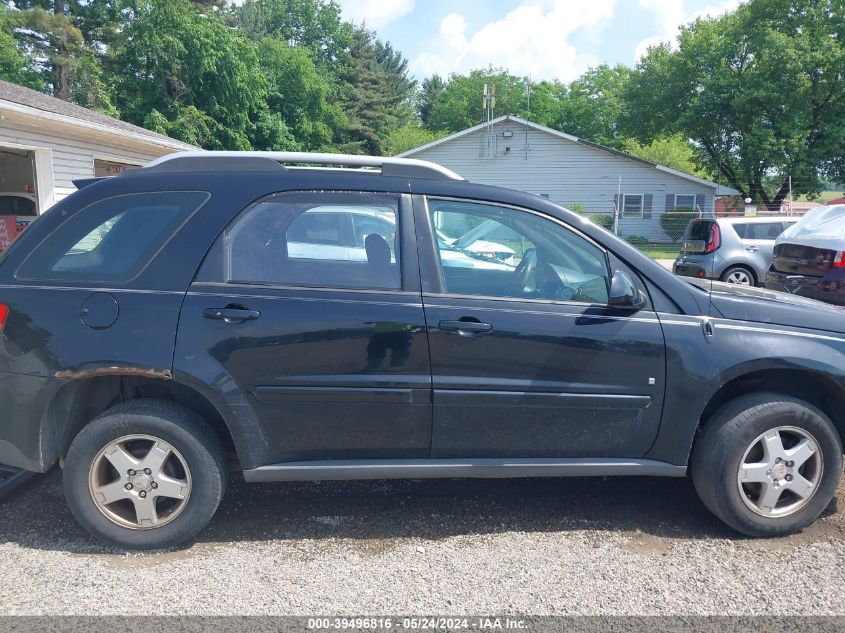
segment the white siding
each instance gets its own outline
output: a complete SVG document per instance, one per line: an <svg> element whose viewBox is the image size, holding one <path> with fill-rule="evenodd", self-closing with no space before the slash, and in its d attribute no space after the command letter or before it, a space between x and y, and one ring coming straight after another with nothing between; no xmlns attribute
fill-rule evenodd
<svg viewBox="0 0 845 633"><path fill-rule="evenodd" d="M413 158L432 161L451 169L471 181L508 187L540 195L547 195L550 200L567 207L579 202L589 214L594 213L612 215L616 193L621 189L622 194L651 194L652 219L620 218L620 232L623 236L640 235L654 241L668 241L660 226L659 215L674 203L674 194L696 194L704 212L713 212L715 188L661 171L651 166L511 121L503 121L494 125L491 143L486 132L481 130L408 155ZM503 136L505 129L513 132L511 139Z"/></svg>
<svg viewBox="0 0 845 633"><path fill-rule="evenodd" d="M0 121L0 145L7 144L20 145L38 149L51 149L54 181L54 201L57 202L76 190L72 182L74 179L94 177L94 158L108 158L134 164L144 164L171 151L165 148L156 153L144 152L126 148L117 143L91 138L84 134L69 136L48 130L41 131L34 128L5 121Z"/></svg>

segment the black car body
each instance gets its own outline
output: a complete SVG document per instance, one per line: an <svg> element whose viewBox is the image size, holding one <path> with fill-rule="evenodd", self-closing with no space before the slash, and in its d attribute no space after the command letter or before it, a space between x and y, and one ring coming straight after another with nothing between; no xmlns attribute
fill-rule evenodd
<svg viewBox="0 0 845 633"><path fill-rule="evenodd" d="M61 460L79 481L65 486L70 497L99 494L95 467L78 466L87 427L116 409L126 430L155 416L133 410L132 402L172 403L188 430L203 427L249 481L350 478L602 475L686 475L699 433L731 404L753 393L772 400L805 403L833 428L825 468L841 471L840 433L845 429L845 314L836 308L775 293L714 283L699 286L677 277L617 237L539 196L465 182L421 163L371 159L380 169L295 169L280 165L281 155L209 156L176 158L85 186L41 216L0 259L0 317L5 317L0 355L0 462L43 473ZM492 218L521 237L508 242L522 262L515 268L474 256L475 265L450 266L433 224L446 232ZM150 547L184 541L202 525L150 541L143 530L93 526L85 501L71 501L76 516L97 535L126 546ZM283 234L314 208L323 210L296 229L297 241L353 249L365 237L367 260L290 257ZM351 207L394 216L395 234L355 234L354 225L328 217L327 206L341 216ZM153 494L157 483L132 468L125 489ZM196 499L204 462L186 447L179 462L192 468ZM750 522L707 504L737 528L753 534ZM799 526L775 517L772 531L801 528L823 509L827 501ZM187 477L176 463L167 481ZM156 416L168 419L168 408L159 403ZM167 442L178 449L178 433Z"/></svg>

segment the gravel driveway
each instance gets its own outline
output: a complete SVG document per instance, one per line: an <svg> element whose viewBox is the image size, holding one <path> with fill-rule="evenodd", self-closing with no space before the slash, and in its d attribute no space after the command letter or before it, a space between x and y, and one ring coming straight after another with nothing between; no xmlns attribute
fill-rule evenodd
<svg viewBox="0 0 845 633"><path fill-rule="evenodd" d="M59 475L55 472L33 481L0 505L0 614L405 614L845 614L845 517L833 507L804 535L765 541L738 537L705 511L687 480L659 479L465 480L323 483L260 485L232 484L219 514L197 541L181 551L129 556L100 547L76 526L62 499Z"/></svg>

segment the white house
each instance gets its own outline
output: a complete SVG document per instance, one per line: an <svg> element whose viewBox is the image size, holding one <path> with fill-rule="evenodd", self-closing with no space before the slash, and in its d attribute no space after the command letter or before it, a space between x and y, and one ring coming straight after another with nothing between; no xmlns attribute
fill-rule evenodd
<svg viewBox="0 0 845 633"><path fill-rule="evenodd" d="M739 194L735 190L704 179L638 158L514 116L502 116L489 123L475 126L406 152L399 156L433 161L451 169L471 181L508 187L540 195L564 206L582 208L586 213L612 216L618 208L619 233L624 236L640 235L652 241L668 241L659 220L664 211L684 210L694 214L713 214L715 197Z"/></svg>
<svg viewBox="0 0 845 633"><path fill-rule="evenodd" d="M38 212L43 211L75 190L73 179L113 175L144 164L160 156L183 150L197 150L194 146L12 83L0 81L0 194L30 194L37 202Z"/></svg>

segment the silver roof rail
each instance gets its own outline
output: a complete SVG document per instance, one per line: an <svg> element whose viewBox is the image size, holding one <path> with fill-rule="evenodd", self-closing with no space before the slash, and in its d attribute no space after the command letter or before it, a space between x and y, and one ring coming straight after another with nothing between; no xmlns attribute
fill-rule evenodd
<svg viewBox="0 0 845 633"><path fill-rule="evenodd" d="M227 170L246 171L266 169L287 169L330 168L348 169L352 168L366 172L377 169L382 176L411 177L434 179L463 180L458 174L435 163L414 159L323 153L288 152L274 151L187 151L170 154L159 158L147 164L143 169L163 172ZM275 166L270 166L269 161L276 162Z"/></svg>

